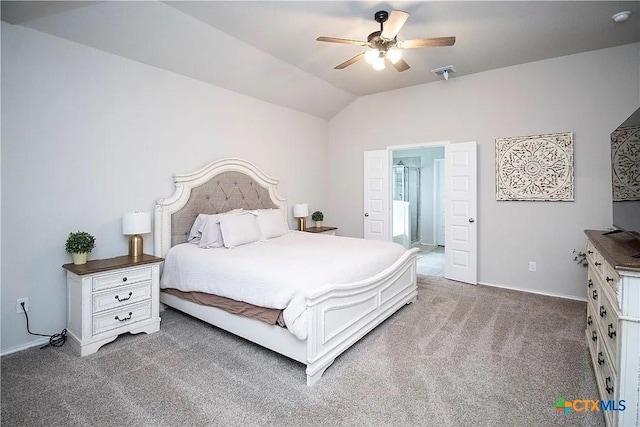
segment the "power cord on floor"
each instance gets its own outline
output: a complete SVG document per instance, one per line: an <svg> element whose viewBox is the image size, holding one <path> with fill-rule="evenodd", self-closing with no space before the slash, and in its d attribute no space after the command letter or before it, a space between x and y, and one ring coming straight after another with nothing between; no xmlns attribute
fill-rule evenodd
<svg viewBox="0 0 640 427"><path fill-rule="evenodd" d="M66 341L67 336L67 332L66 328L61 331L61 333L52 335L48 335L36 333L31 332L29 326L29 319L25 307L25 303L21 302L20 304L26 319L27 329L28 333L32 335L49 337L49 343L39 348L42 349L49 347L61 347Z"/></svg>

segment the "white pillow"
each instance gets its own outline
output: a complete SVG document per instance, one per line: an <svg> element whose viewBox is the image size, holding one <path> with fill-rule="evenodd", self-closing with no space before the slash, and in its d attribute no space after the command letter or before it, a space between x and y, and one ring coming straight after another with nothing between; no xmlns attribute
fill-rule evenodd
<svg viewBox="0 0 640 427"><path fill-rule="evenodd" d="M227 215L220 218L220 228L225 248L233 248L242 245L255 242L262 240L262 237L256 214L252 211L234 215Z"/></svg>
<svg viewBox="0 0 640 427"><path fill-rule="evenodd" d="M288 226L280 209L260 209L258 212L258 221L261 233L265 239L269 239L281 236L289 233Z"/></svg>
<svg viewBox="0 0 640 427"><path fill-rule="evenodd" d="M189 237L188 242L199 245L201 247L209 247L208 244L214 244L210 247L220 247L223 246L221 240L218 246L215 244L219 234L219 224L218 224L220 215L236 214L242 212L242 208L219 214L199 214L193 224ZM207 242L201 244L203 233L210 219L211 219L213 229L209 230L209 234L207 237Z"/></svg>

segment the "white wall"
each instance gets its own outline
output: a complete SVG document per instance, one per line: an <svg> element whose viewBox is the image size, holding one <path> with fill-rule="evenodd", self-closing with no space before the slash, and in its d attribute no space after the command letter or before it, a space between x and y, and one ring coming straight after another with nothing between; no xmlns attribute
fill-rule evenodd
<svg viewBox="0 0 640 427"><path fill-rule="evenodd" d="M640 105L640 43L521 65L471 75L359 98L329 122L329 199L328 216L335 218L341 235L362 236L363 151L398 145L450 140L454 142L478 141L478 228L479 282L581 298L585 297L585 270L573 263L572 250L583 248L585 243L584 229L611 227L610 167L608 161L610 150L609 134ZM496 202L495 197L494 143L496 138L572 131L574 136L575 202ZM528 261L537 261L537 273L528 272ZM371 117L381 117L381 126L371 126Z"/></svg>
<svg viewBox="0 0 640 427"><path fill-rule="evenodd" d="M222 157L240 157L253 162L269 175L280 180L279 189L290 204L308 202L311 210L326 210L328 121L270 104L172 73L18 26L2 22L2 265L1 302L2 322L1 351L5 353L33 342L36 338L27 334L23 315L15 313L16 298L29 297L31 329L48 334L60 332L66 323L66 291L65 272L60 265L71 261L63 247L69 231L84 230L96 235L97 245L90 257L94 259L127 254L127 239L121 232L122 213L140 210L152 210L156 199L169 196L173 193L172 174L190 172ZM145 253L153 253L153 235L145 235Z"/></svg>

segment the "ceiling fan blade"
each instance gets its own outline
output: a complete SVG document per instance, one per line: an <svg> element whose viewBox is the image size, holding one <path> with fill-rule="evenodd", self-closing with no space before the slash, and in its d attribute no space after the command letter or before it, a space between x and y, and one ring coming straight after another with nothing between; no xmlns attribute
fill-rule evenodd
<svg viewBox="0 0 640 427"><path fill-rule="evenodd" d="M351 65L364 57L364 52L359 54L340 64L333 68L336 69L343 69L350 65Z"/></svg>
<svg viewBox="0 0 640 427"><path fill-rule="evenodd" d="M353 45L366 46L368 42L362 41L339 38L321 36L316 39L318 41L336 43L349 44Z"/></svg>
<svg viewBox="0 0 640 427"><path fill-rule="evenodd" d="M399 72L402 72L408 70L410 67L402 58L395 63L391 63L395 69Z"/></svg>
<svg viewBox="0 0 640 427"><path fill-rule="evenodd" d="M451 46L455 44L456 38L454 37L439 37L437 38L420 39L408 40L404 40L397 43L398 48L411 48L434 47Z"/></svg>
<svg viewBox="0 0 640 427"><path fill-rule="evenodd" d="M388 19L383 25L383 30L381 34L381 37L386 40L393 40L399 32L402 27L409 17L409 13L402 11L397 10L393 10L390 14Z"/></svg>

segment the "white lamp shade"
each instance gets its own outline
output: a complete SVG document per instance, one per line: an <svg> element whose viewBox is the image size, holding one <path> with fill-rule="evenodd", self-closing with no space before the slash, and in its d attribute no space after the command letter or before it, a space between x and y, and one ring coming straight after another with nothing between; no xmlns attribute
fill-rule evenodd
<svg viewBox="0 0 640 427"><path fill-rule="evenodd" d="M308 204L295 204L294 207L294 217L298 218L305 217L309 216Z"/></svg>
<svg viewBox="0 0 640 427"><path fill-rule="evenodd" d="M151 227L150 212L135 212L133 213L128 213L123 215L122 221L123 235L128 235L145 234L151 232Z"/></svg>

